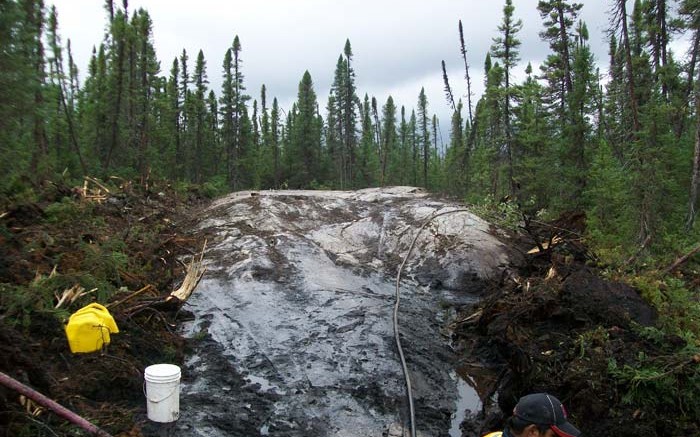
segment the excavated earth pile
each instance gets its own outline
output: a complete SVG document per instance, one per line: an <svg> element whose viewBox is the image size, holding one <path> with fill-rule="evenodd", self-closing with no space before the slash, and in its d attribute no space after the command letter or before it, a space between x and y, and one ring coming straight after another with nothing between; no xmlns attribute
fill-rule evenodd
<svg viewBox="0 0 700 437"><path fill-rule="evenodd" d="M612 376L611 368L635 367L640 356L653 360L668 359L679 353L686 342L671 336L653 340L644 335L645 329L656 325L657 313L640 296L638 291L624 284L604 280L592 265L593 257L579 241L583 231L583 215L565 215L557 222L540 229L520 244L527 260L517 275L494 285L483 300L464 306L453 324L453 339L461 357L460 366L481 377L481 392L487 400L481 410L468 412L462 425L463 437L478 437L500 428L520 397L531 392L548 392L554 394L564 402L574 423L587 435L644 436L700 435L698 421L680 420L684 412L675 409L673 400L652 399L646 404L625 399L630 387ZM679 382L686 372L689 381L698 365L691 360L687 363L675 363L673 369L679 373ZM535 250L534 243L557 243L541 245Z"/></svg>

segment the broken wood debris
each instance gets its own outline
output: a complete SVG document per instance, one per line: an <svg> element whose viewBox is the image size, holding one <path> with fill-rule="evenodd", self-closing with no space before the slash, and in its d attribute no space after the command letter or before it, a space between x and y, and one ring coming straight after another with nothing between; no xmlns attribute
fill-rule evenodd
<svg viewBox="0 0 700 437"><path fill-rule="evenodd" d="M201 252L197 255L193 256L186 268L186 274L181 286L166 296L153 299L143 300L133 303L122 310L122 313L130 317L142 312L150 310L176 311L185 303L199 283L206 271L203 261L207 243L205 239ZM125 303L149 291L158 292L151 284L146 286L113 303L108 304L107 307L114 307Z"/></svg>
<svg viewBox="0 0 700 437"><path fill-rule="evenodd" d="M122 304L148 291L157 291L153 285L149 284L140 289L117 301L106 305L107 308L111 308Z"/></svg>
<svg viewBox="0 0 700 437"><path fill-rule="evenodd" d="M200 281L206 271L206 267L203 266L203 259L206 247L207 241L205 241L198 259L194 256L192 258L188 266L187 265L186 275L181 286L176 291L175 289L165 301L170 301L174 299L181 304L185 302L190 296Z"/></svg>
<svg viewBox="0 0 700 437"><path fill-rule="evenodd" d="M73 303L78 299L84 296L94 292L98 290L97 287L87 291L80 284L76 284L71 287L63 291L62 295L55 294L57 301L55 308L58 309L66 303L69 305Z"/></svg>

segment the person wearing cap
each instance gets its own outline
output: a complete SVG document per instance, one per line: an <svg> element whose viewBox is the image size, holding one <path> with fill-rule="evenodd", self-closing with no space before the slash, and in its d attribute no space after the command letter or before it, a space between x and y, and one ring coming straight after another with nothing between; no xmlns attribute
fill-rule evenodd
<svg viewBox="0 0 700 437"><path fill-rule="evenodd" d="M494 432L483 437L579 437L581 434L579 430L567 421L567 413L562 403L555 397L546 393L537 393L524 396L519 401L513 411L513 415L507 420L505 429L501 432Z"/></svg>

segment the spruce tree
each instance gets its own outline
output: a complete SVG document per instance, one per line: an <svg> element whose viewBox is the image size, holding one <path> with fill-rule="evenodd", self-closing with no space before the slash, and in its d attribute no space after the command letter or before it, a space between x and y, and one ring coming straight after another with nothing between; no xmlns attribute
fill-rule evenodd
<svg viewBox="0 0 700 437"><path fill-rule="evenodd" d="M409 129L409 125L406 119L406 109L402 104L401 109L401 118L399 127L398 152L395 180L402 185L407 185L411 184L410 177L410 156Z"/></svg>
<svg viewBox="0 0 700 437"><path fill-rule="evenodd" d="M462 117L463 104L460 98L453 112L451 120L450 143L445 156L445 173L450 176L446 181L445 190L449 193L455 195L464 194L465 186L465 178L468 173L467 168L463 165L468 162L468 158L464 156L467 152L465 145L466 143L464 136L464 121Z"/></svg>
<svg viewBox="0 0 700 437"><path fill-rule="evenodd" d="M179 63L177 58L175 58L171 68L167 86L168 106L168 124L170 128L174 149L171 155L171 159L165 160L169 167L168 176L174 180L178 178L177 171L178 165L177 160L181 155L181 103L179 89Z"/></svg>
<svg viewBox="0 0 700 437"><path fill-rule="evenodd" d="M230 189L235 189L236 185L235 183L236 173L237 151L234 138L236 134L234 128L235 93L234 82L234 77L232 65L232 51L230 47L225 53L223 64L223 80L220 101L221 132L222 140L226 158L226 179Z"/></svg>
<svg viewBox="0 0 700 437"><path fill-rule="evenodd" d="M317 114L317 101L316 94L313 88L313 82L310 74L306 70L299 85L298 98L296 106L298 110L295 114L292 126L291 139L286 157L288 164L288 183L291 188L312 188L312 182L318 182L319 167L321 147L321 122Z"/></svg>
<svg viewBox="0 0 700 437"><path fill-rule="evenodd" d="M281 153L280 148L280 111L277 98L274 97L271 112L271 125L270 129L273 164L273 188L279 188L281 179L280 178L280 174L281 170L280 165L280 157Z"/></svg>
<svg viewBox="0 0 700 437"><path fill-rule="evenodd" d="M77 158L80 166L79 169L83 174L87 174L87 168L82 156L81 148L79 143L74 120L73 108L68 106L68 87L66 84L66 76L63 69L63 50L61 46L58 31L58 25L56 7L52 6L49 16L47 34L52 55L50 59L52 66L52 80L58 95L58 100L59 112L62 110L67 126L67 132L69 147L73 152ZM62 164L66 164L70 161L65 159L67 153L57 157L59 159L64 158ZM56 148L60 148L60 144L56 144Z"/></svg>
<svg viewBox="0 0 700 437"><path fill-rule="evenodd" d="M382 109L382 124L381 167L381 174L380 183L383 187L387 182L394 183L397 179L394 170L396 170L396 166L390 164L392 163L397 146L396 117L396 107L393 99L390 95Z"/></svg>
<svg viewBox="0 0 700 437"><path fill-rule="evenodd" d="M418 100L418 123L420 127L420 147L422 151L422 176L423 187L428 188L428 171L430 156L431 143L430 139L428 107L427 97L424 89L422 86Z"/></svg>
<svg viewBox="0 0 700 437"><path fill-rule="evenodd" d="M493 40L494 43L491 48L492 57L501 60L504 76L503 116L505 133L505 152L508 170L508 182L511 195L515 194L516 189L513 171L513 154L512 150L513 144L513 134L511 126L511 102L512 98L511 79L512 69L516 66L519 59L519 47L522 43L516 36L522 27L522 21L513 19L514 7L511 0L506 0L503 10L503 19L501 25L497 28L502 34Z"/></svg>
<svg viewBox="0 0 700 437"><path fill-rule="evenodd" d="M195 86L193 99L194 121L194 154L192 162L193 167L191 172L192 176L192 180L196 183L202 183L203 179L205 156L207 153L205 150L205 137L208 127L205 123L206 122L207 104L205 98L207 91L208 80L206 74L206 64L202 50L200 50L196 60L193 81Z"/></svg>
<svg viewBox="0 0 700 437"><path fill-rule="evenodd" d="M244 132L243 124L244 113L247 118L247 111L246 102L250 97L244 94L245 88L243 81L244 77L242 70L242 61L241 57L242 47L238 35L236 35L231 48L232 60L231 66L232 70L232 88L233 93L232 98L233 103L232 124L233 137L232 140L232 146L235 151L235 156L242 157L249 152L249 144L243 137L246 132ZM234 173L232 179L232 189L238 189L245 185L239 183L244 177L243 172L250 172L250 163L246 164L238 160L234 159Z"/></svg>
<svg viewBox="0 0 700 437"><path fill-rule="evenodd" d="M358 188L364 188L373 186L376 182L377 165L377 154L378 146L376 142L375 127L372 122L371 103L368 95L365 93L361 114L361 137L359 151L357 160L356 179L355 186Z"/></svg>
<svg viewBox="0 0 700 437"><path fill-rule="evenodd" d="M357 116L357 109L359 100L356 93L355 76L353 65L353 54L350 41L346 40L343 52L339 57L334 75L334 79L329 96L328 113L327 119L335 123L328 125L328 135L332 141L329 145L329 150L336 155L333 159L341 188L352 185L355 179L357 146L357 134L356 130ZM336 147L335 141L338 141L339 147Z"/></svg>
<svg viewBox="0 0 700 437"><path fill-rule="evenodd" d="M188 64L189 58L184 48L180 57L180 73L178 90L181 104L180 119L180 144L179 153L176 157L176 169L179 179L186 180L187 176L187 171L186 162L191 150L191 122L190 118L191 104L191 100L189 87L190 81L190 76Z"/></svg>

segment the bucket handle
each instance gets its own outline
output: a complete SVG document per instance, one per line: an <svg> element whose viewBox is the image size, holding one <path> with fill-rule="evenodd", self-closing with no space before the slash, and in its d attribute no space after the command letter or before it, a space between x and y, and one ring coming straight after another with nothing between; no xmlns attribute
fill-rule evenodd
<svg viewBox="0 0 700 437"><path fill-rule="evenodd" d="M160 399L156 400L152 399L147 395L146 388L146 383L144 380L142 387L144 395L147 399L149 401L155 403L159 403L170 397L177 390L178 386L174 387L169 393Z"/></svg>

